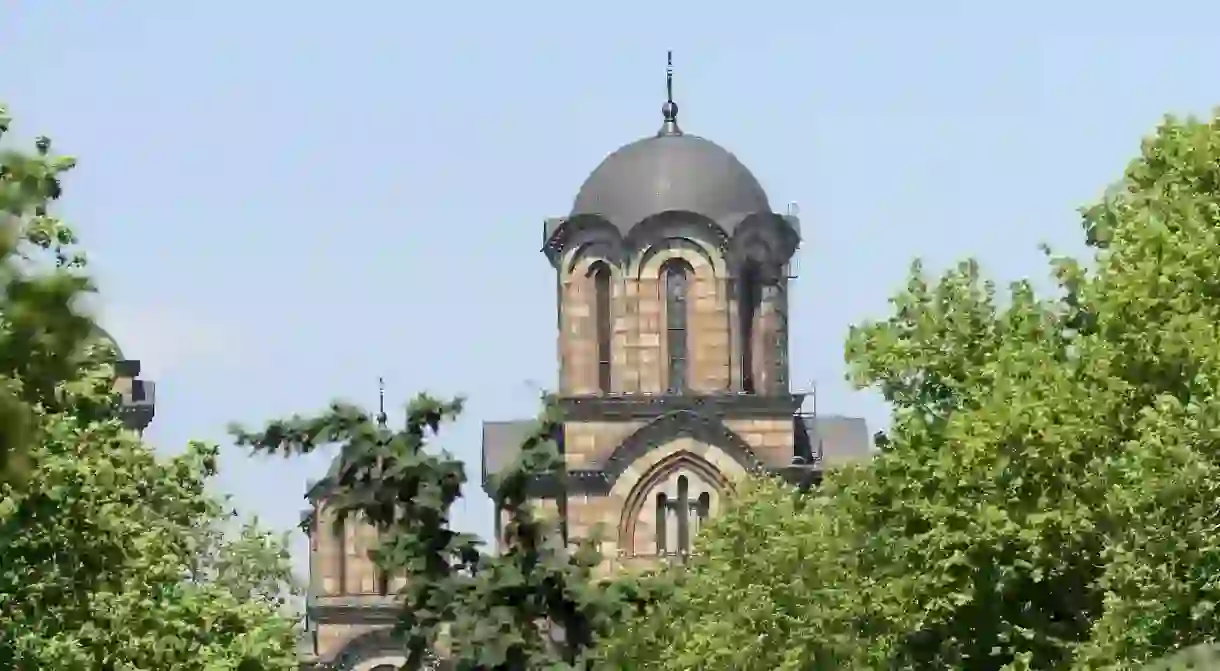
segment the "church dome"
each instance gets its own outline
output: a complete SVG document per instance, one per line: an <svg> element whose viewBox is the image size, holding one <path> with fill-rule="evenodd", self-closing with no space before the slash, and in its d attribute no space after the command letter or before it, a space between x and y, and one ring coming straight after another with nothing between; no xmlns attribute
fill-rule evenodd
<svg viewBox="0 0 1220 671"><path fill-rule="evenodd" d="M581 188L574 204L572 215L597 215L608 221L625 233L647 217L668 211L687 211L708 217L727 229L732 227L746 215L771 211L766 193L753 175L732 153L707 139L681 133L673 119L667 115L667 124L656 137L646 138L624 146L605 159L590 175Z"/></svg>
<svg viewBox="0 0 1220 671"><path fill-rule="evenodd" d="M116 355L116 360L123 360L124 358L122 351L114 337L107 331L99 325L95 324L93 336L98 340L104 341L112 347Z"/></svg>

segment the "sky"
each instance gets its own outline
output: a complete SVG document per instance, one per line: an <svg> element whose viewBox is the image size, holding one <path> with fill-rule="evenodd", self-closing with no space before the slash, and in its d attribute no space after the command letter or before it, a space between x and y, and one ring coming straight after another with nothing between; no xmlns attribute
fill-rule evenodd
<svg viewBox="0 0 1220 671"><path fill-rule="evenodd" d="M379 376L395 405L421 391L469 397L466 413L439 443L468 462L472 485L454 513L461 529L490 535L492 506L477 487L481 421L532 417L540 389L553 387L557 374L553 271L539 251L543 218L565 215L587 174L614 148L657 131L664 94L665 51L675 51L675 92L682 128L729 148L757 175L777 210L798 203L804 235L790 307L793 387L819 390L819 411L865 417L873 428L885 427L888 411L876 394L847 384L842 346L850 325L883 316L915 257L935 271L973 256L997 282L1048 277L1039 244L1083 254L1077 208L1096 199L1123 169L1164 114L1207 114L1220 99L1213 66L1220 4L1205 2L1073 2L725 2L503 3L315 2L3 0L0 4L0 99L11 107L19 137L50 134L57 150L79 157L59 211L78 229L101 287L99 318L157 385L157 415L146 437L167 455L198 439L225 445L216 490L273 529L294 528L308 480L324 474L327 455L295 460L252 456L228 442L226 426L317 410L338 397L375 407ZM292 544L298 571L304 571L306 543L299 533Z"/></svg>

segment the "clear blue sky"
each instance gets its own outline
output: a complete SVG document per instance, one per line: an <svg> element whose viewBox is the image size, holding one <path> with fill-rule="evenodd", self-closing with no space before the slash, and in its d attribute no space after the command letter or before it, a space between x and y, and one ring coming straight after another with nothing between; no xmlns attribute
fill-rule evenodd
<svg viewBox="0 0 1220 671"><path fill-rule="evenodd" d="M792 308L793 381L819 381L822 411L866 416L874 427L885 424L886 409L874 395L851 391L843 379L843 340L850 323L884 314L913 257L937 267L974 255L997 280L1046 277L1038 242L1080 250L1076 210L1118 177L1143 137L1165 112L1206 113L1219 100L1214 48L1220 3L1108 1L1001 3L903 2L803 3L611 2L458 3L7 0L0 9L0 98L12 106L22 135L51 134L61 150L81 157L63 206L90 251L104 291L102 321L158 383L158 408L150 439L168 453L194 438L225 442L225 424L320 408L335 396L374 405L379 375L396 401L422 390L470 395L469 412L443 443L477 471L480 421L531 416L538 388L553 385L556 368L553 276L539 249L542 218L565 214L582 180L608 152L659 127L665 50L674 49L682 126L732 149L759 176L777 209L798 201L806 234ZM296 524L307 479L322 474L326 460L253 460L231 447L217 486L277 529ZM491 506L474 487L456 513L461 527L489 533Z"/></svg>

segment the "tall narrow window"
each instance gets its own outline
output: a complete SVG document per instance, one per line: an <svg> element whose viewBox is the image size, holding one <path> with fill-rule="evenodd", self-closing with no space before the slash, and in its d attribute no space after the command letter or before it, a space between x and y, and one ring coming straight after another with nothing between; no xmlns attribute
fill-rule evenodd
<svg viewBox="0 0 1220 671"><path fill-rule="evenodd" d="M347 536L346 527L347 520L343 517L336 516L333 521L332 530L334 541L334 547L337 554L335 565L336 569L336 593L342 595L347 593Z"/></svg>
<svg viewBox="0 0 1220 671"><path fill-rule="evenodd" d="M688 361L688 335L687 331L690 273L690 266L681 260L667 262L663 270L665 301L667 365L667 389L669 393L681 393L687 389Z"/></svg>
<svg viewBox="0 0 1220 671"><path fill-rule="evenodd" d="M670 548L668 541L667 519L670 513L668 498L664 491L657 494L656 500L655 523L655 540L658 556L665 556L668 552Z"/></svg>
<svg viewBox="0 0 1220 671"><path fill-rule="evenodd" d="M755 321L761 301L760 275L758 265L752 262L745 266L742 273L738 306L740 323L739 328L741 343L741 378L743 391L753 394L756 390L754 355Z"/></svg>
<svg viewBox="0 0 1220 671"><path fill-rule="evenodd" d="M612 323L613 317L611 313L611 274L608 266L604 263L598 263L593 266L591 274L593 279L595 298L595 311L597 342L598 372L598 380L599 390L604 393L611 392L611 345Z"/></svg>
<svg viewBox="0 0 1220 671"><path fill-rule="evenodd" d="M388 526L383 526L379 525L376 529L377 543L376 557L370 557L374 562L374 568L376 580L376 590L378 595L385 596L389 594L390 584L390 577L379 560L380 556L386 550L383 550L383 544L388 537Z"/></svg>

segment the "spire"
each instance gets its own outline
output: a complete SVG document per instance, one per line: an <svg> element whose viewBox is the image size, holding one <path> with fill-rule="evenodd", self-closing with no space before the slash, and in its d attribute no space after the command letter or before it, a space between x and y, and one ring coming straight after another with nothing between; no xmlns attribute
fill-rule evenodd
<svg viewBox="0 0 1220 671"><path fill-rule="evenodd" d="M666 82L667 94L667 99L662 108L662 112L664 119L663 127L658 132L658 137L669 135L681 135L682 132L677 123L678 106L673 99L673 82L672 49L667 54Z"/></svg>
<svg viewBox="0 0 1220 671"><path fill-rule="evenodd" d="M379 410L376 419L379 426L384 429L387 424L387 416L385 410L385 395L384 378L379 377L378 381L379 385Z"/></svg>

